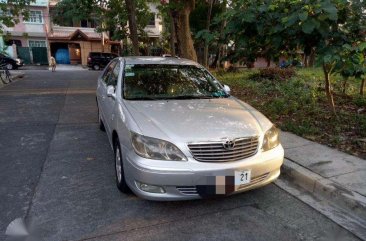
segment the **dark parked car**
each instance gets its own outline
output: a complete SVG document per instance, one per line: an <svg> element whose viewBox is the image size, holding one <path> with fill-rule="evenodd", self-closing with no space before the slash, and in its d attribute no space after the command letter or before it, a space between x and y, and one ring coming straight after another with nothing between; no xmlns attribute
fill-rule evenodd
<svg viewBox="0 0 366 241"><path fill-rule="evenodd" d="M0 54L0 66L3 67L3 66L10 70L14 69L18 69L16 68L23 66L23 60L19 59L20 58L15 59L11 57L5 55L1 53Z"/></svg>
<svg viewBox="0 0 366 241"><path fill-rule="evenodd" d="M111 53L92 52L90 52L88 56L88 67L95 70L100 70L100 69L105 67L111 60L117 57L118 57L118 55Z"/></svg>

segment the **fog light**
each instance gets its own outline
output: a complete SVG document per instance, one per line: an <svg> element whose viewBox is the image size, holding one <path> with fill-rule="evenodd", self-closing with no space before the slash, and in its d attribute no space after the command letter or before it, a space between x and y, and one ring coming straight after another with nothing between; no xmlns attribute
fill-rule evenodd
<svg viewBox="0 0 366 241"><path fill-rule="evenodd" d="M165 191L163 187L159 186L153 185L142 183L136 182L137 185L139 189L146 192L155 193L165 193Z"/></svg>

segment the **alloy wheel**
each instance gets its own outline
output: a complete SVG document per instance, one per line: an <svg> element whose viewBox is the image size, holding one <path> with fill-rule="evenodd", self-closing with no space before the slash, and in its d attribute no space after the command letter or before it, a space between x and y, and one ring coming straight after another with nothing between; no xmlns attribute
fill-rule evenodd
<svg viewBox="0 0 366 241"><path fill-rule="evenodd" d="M9 64L6 64L6 68L9 70L12 70L13 69L13 65L11 63L7 63Z"/></svg>

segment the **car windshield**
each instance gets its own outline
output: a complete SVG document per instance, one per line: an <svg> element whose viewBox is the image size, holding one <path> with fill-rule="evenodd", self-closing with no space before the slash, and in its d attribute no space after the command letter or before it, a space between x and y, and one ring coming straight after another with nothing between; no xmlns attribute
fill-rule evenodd
<svg viewBox="0 0 366 241"><path fill-rule="evenodd" d="M192 65L161 65L163 64L151 65L127 64L125 65L123 94L125 99L132 100L145 100L168 99L186 99L221 98L228 97L219 82L214 78L203 68Z"/></svg>

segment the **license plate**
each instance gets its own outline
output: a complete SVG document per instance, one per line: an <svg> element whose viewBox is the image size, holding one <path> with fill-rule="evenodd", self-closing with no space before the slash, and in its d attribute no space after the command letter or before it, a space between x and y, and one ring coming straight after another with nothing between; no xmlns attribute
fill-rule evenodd
<svg viewBox="0 0 366 241"><path fill-rule="evenodd" d="M250 183L251 179L251 171L249 170L244 170L240 171L235 171L235 189L237 189L242 185L244 185Z"/></svg>

